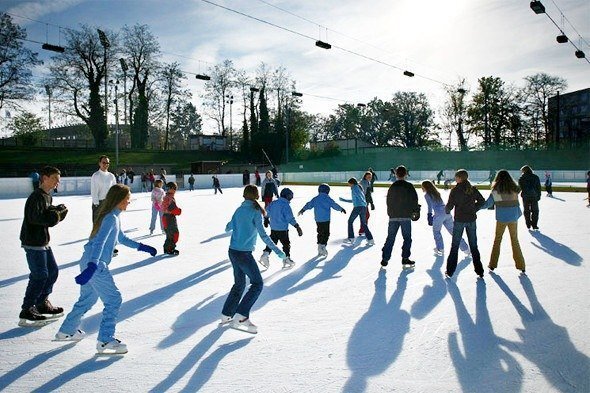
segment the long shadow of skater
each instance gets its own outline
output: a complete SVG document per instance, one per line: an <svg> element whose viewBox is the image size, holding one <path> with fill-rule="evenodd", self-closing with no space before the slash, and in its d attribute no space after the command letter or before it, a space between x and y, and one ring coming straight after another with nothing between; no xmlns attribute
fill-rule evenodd
<svg viewBox="0 0 590 393"><path fill-rule="evenodd" d="M566 328L555 324L539 302L532 284L527 276L520 276L520 281L531 306L531 310L527 309L506 284L497 274L490 274L494 280L512 303L521 318L524 329L516 329L522 342L514 342L502 339L501 344L514 352L518 352L537 365L543 375L552 385L555 389L563 392L568 391L575 391L586 392L590 391L590 365L588 356L578 351L570 339Z"/></svg>
<svg viewBox="0 0 590 393"><path fill-rule="evenodd" d="M397 281L397 286L388 303L386 297L386 269L380 269L375 285L375 293L368 310L361 318L354 327L348 342L347 351L347 364L352 374L347 381L342 392L362 392L366 390L368 378L383 373L395 360L400 354L404 339L409 330L410 314L406 311L400 309L403 298L407 285L407 276L414 270L406 269L401 271Z"/></svg>
<svg viewBox="0 0 590 393"><path fill-rule="evenodd" d="M200 242L202 244L210 242L216 240L225 238L231 236L231 232L224 232L224 233L217 235L211 237L207 239Z"/></svg>
<svg viewBox="0 0 590 393"><path fill-rule="evenodd" d="M461 351L455 331L449 334L449 351L463 392L520 392L522 383L522 371L516 360L506 351L500 347L501 339L494 334L486 302L486 285L484 280L477 280L476 311L475 321L473 321L464 304L460 293L454 282L448 280L448 291L455 305L462 343L463 351Z"/></svg>
<svg viewBox="0 0 590 393"><path fill-rule="evenodd" d="M532 231L531 234L540 244L530 243L534 246L542 250L548 254L571 265L580 266L583 259L579 254L567 246L554 240L538 231Z"/></svg>
<svg viewBox="0 0 590 393"><path fill-rule="evenodd" d="M173 387L176 382L190 371L195 365L219 339L225 330L221 328L216 328L200 341L168 375L163 381L150 390L152 392L162 392L167 391ZM194 374L189 383L184 389L190 391L198 391L199 386L203 386L210 377L215 368L215 365L225 356L229 353L242 347L248 343L252 337L231 343L229 347L225 346L221 346L205 360L204 360ZM206 360L213 357L215 362L209 363L212 368L207 375L198 375L198 371ZM191 383L198 387L190 390Z"/></svg>
<svg viewBox="0 0 590 393"><path fill-rule="evenodd" d="M137 262L130 265L121 266L117 268L111 270L111 274L114 275L120 274L131 270L143 267L148 266L162 260L169 258L169 256L165 254L161 254L154 257L150 257Z"/></svg>
<svg viewBox="0 0 590 393"><path fill-rule="evenodd" d="M31 359L28 360L14 369L1 376L0 377L0 389L4 389L13 382L26 375L32 370L38 367L52 358L75 346L75 343L71 343L40 354Z"/></svg>
<svg viewBox="0 0 590 393"><path fill-rule="evenodd" d="M426 285L423 290L422 296L412 305L411 312L412 317L418 319L422 319L432 311L443 299L446 296L447 290L445 279L442 272L442 268L444 257L442 256L437 256L431 269L427 270L428 275L432 278L432 285Z"/></svg>
<svg viewBox="0 0 590 393"><path fill-rule="evenodd" d="M62 373L31 392L40 392L41 393L55 391L59 389L67 383L84 374L90 374L107 367L120 360L124 357L120 356L110 356L106 358L100 358L95 356L75 366L69 370Z"/></svg>
<svg viewBox="0 0 590 393"><path fill-rule="evenodd" d="M0 281L0 288L8 286L23 280L27 280L29 278L29 274L25 274L18 276L14 277ZM76 261L60 265L58 267L60 271L71 267L80 265L78 260Z"/></svg>
<svg viewBox="0 0 590 393"><path fill-rule="evenodd" d="M152 291L125 302L121 306L117 320L121 321L145 311L169 299L181 291L206 280L216 274L220 273L229 268L228 260L224 260L203 269L178 281ZM82 321L83 329L88 333L92 333L97 331L103 314L96 314Z"/></svg>

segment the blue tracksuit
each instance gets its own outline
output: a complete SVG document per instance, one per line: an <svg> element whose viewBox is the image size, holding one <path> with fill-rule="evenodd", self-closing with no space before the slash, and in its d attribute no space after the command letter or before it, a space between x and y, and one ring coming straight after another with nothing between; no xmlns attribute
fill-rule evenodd
<svg viewBox="0 0 590 393"><path fill-rule="evenodd" d="M267 213L270 221L270 226L272 230L280 231L284 231L288 230L288 225L296 226L297 224L291 208L290 203L287 199L281 197L270 204L267 209Z"/></svg>
<svg viewBox="0 0 590 393"><path fill-rule="evenodd" d="M308 210L314 208L314 217L316 222L329 222L331 217L331 209L341 211L344 209L339 205L327 194L321 192L311 200L305 204L305 206L300 210L303 211Z"/></svg>
<svg viewBox="0 0 590 393"><path fill-rule="evenodd" d="M80 296L61 326L60 331L67 334L74 334L78 328L83 315L92 308L99 297L104 305L103 314L98 335L98 341L107 342L114 340L115 326L122 299L120 292L115 284L109 268L116 243L120 243L131 248L137 249L140 244L125 236L121 229L119 216L122 210L115 208L104 217L99 230L94 237L89 240L84 247L84 252L80 262L80 270L85 270L89 262L97 263L97 269L90 280L80 287Z"/></svg>

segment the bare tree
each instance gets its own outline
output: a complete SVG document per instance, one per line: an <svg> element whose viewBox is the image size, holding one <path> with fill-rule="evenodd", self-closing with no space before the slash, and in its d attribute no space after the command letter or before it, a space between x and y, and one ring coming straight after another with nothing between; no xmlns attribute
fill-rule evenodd
<svg viewBox="0 0 590 393"><path fill-rule="evenodd" d="M159 72L159 77L163 93L164 108L166 121L165 127L164 150L168 150L171 108L174 102L179 102L190 96L190 92L187 90L182 88L182 81L187 79L180 69L180 64L176 62L170 64L166 64Z"/></svg>
<svg viewBox="0 0 590 393"><path fill-rule="evenodd" d="M215 121L218 127L218 133L224 136L226 135L225 119L226 113L226 96L231 95L233 89L236 85L236 70L231 60L225 60L220 64L216 64L210 71L210 75L211 79L205 83L205 91L203 95L204 104L207 109L206 115Z"/></svg>

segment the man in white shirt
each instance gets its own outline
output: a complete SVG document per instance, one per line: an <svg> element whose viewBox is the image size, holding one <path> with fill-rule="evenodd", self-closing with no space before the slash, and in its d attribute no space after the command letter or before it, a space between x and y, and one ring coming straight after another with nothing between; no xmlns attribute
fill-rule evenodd
<svg viewBox="0 0 590 393"><path fill-rule="evenodd" d="M96 220L99 206L106 197L107 193L111 187L117 183L114 175L108 171L110 160L105 154L99 157L99 170L94 173L91 178L92 215L93 222Z"/></svg>

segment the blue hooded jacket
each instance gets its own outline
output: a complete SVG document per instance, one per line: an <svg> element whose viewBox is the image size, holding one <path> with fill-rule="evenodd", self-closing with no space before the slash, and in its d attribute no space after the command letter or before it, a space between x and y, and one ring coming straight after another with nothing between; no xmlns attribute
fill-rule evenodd
<svg viewBox="0 0 590 393"><path fill-rule="evenodd" d="M358 206L366 207L367 205L365 195L361 187L357 184L356 184L351 187L352 199L339 198L344 201L353 203L354 208L355 207L360 207Z"/></svg>
<svg viewBox="0 0 590 393"><path fill-rule="evenodd" d="M288 229L288 225L290 224L295 227L298 225L293 214L292 209L288 200L284 197L280 197L280 198L272 202L267 208L267 212L270 222L270 226L272 230L284 231Z"/></svg>
<svg viewBox="0 0 590 393"><path fill-rule="evenodd" d="M257 233L264 242L276 253L279 255L283 253L268 236L264 229L262 221L262 215L260 211L254 208L254 202L250 200L245 200L236 210L233 215L231 221L226 224L226 232L233 231L231 236L230 245L230 249L238 251L255 251L256 237Z"/></svg>
<svg viewBox="0 0 590 393"><path fill-rule="evenodd" d="M329 222L331 215L331 209L341 211L344 209L338 204L326 193L321 192L311 200L305 204L305 206L300 210L303 211L308 210L313 208L314 212L315 222Z"/></svg>

